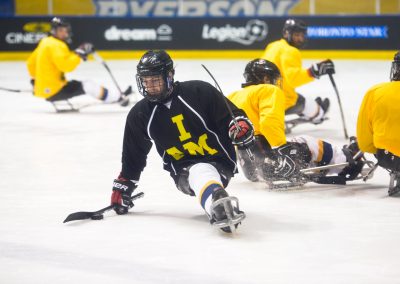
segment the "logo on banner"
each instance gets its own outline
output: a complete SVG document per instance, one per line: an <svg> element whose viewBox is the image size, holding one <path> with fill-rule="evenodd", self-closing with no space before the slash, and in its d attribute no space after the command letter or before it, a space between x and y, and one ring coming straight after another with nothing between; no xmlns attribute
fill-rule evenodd
<svg viewBox="0 0 400 284"><path fill-rule="evenodd" d="M241 0L183 0L101 0L93 0L96 7L96 14L102 16L112 16L153 17L201 17L205 16L212 17L239 17L243 16L254 17L270 15L287 15L292 8L300 0L253 0L249 1Z"/></svg>
<svg viewBox="0 0 400 284"><path fill-rule="evenodd" d="M29 22L23 25L23 31L11 32L7 33L5 37L5 41L9 44L37 44L42 38L46 37L48 32L50 31L51 27L50 23L42 22Z"/></svg>
<svg viewBox="0 0 400 284"><path fill-rule="evenodd" d="M249 20L245 26L234 27L229 24L222 27L214 27L207 24L203 25L202 34L202 39L209 40L215 40L219 42L224 42L228 41L232 42L236 42L243 45L250 45L256 41L261 41L265 39L267 35L268 31L268 26L264 21L258 20Z"/></svg>
<svg viewBox="0 0 400 284"><path fill-rule="evenodd" d="M141 28L142 29L135 28L137 29L119 28L114 25L109 28L105 31L104 36L107 41L172 41L172 28L168 25L164 24L156 28L151 28L147 29Z"/></svg>
<svg viewBox="0 0 400 284"><path fill-rule="evenodd" d="M388 26L309 26L307 29L307 36L310 38L388 38Z"/></svg>

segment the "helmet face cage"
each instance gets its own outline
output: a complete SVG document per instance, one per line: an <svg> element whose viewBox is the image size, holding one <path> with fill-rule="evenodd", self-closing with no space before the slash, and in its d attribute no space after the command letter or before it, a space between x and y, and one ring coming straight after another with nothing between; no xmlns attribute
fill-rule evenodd
<svg viewBox="0 0 400 284"><path fill-rule="evenodd" d="M276 65L269 61L262 59L255 59L248 63L245 69L244 76L246 83L242 85L243 87L252 85L263 84L271 84L277 86L281 88L281 81L282 83L280 72ZM267 78L269 82L266 82L266 78Z"/></svg>
<svg viewBox="0 0 400 284"><path fill-rule="evenodd" d="M299 48L304 46L306 44L307 40L307 27L304 21L300 20L292 19L288 19L285 23L283 29L283 35L287 40L290 45L294 46ZM305 41L300 44L293 41L293 34L296 33L303 33L304 35L304 40Z"/></svg>
<svg viewBox="0 0 400 284"><path fill-rule="evenodd" d="M58 28L63 27L67 28L68 34L68 36L64 41L69 44L72 43L72 32L71 25L63 19L58 17L54 17L51 21L51 27L50 34L55 37L56 37L56 33Z"/></svg>
<svg viewBox="0 0 400 284"><path fill-rule="evenodd" d="M141 95L152 102L162 102L167 99L173 90L174 76L173 62L169 56L165 51L150 51L143 55L137 67L137 73L136 78L138 89Z"/></svg>
<svg viewBox="0 0 400 284"><path fill-rule="evenodd" d="M397 52L394 57L394 59L391 66L390 80L393 81L400 81L400 52Z"/></svg>

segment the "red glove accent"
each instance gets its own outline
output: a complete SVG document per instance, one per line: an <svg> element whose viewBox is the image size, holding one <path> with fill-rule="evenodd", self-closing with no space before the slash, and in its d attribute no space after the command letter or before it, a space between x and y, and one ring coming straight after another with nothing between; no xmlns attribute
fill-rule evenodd
<svg viewBox="0 0 400 284"><path fill-rule="evenodd" d="M236 122L239 127L239 130L238 130L236 125L235 124L230 127L229 132L230 133L231 133L233 139L238 139L242 137L249 131L250 127L248 123L245 121L241 120Z"/></svg>
<svg viewBox="0 0 400 284"><path fill-rule="evenodd" d="M117 204L120 205L122 204L122 200L121 191L113 190L115 191L112 191L111 201L111 205Z"/></svg>

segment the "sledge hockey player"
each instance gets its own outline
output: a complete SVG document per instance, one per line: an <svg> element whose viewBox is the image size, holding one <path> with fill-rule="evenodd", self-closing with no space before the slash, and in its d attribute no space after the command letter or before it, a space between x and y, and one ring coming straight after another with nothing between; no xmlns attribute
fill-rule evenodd
<svg viewBox="0 0 400 284"><path fill-rule="evenodd" d="M232 232L245 217L244 213L239 210L237 198L229 196L225 189L231 178L237 171L235 150L229 135L238 131L242 134L234 140L253 139L253 131L250 123L246 124L247 120L241 120L245 114L238 109L211 85L202 81L195 81L175 82L173 62L168 53L163 50L149 50L142 56L137 66L137 73L136 77L139 92L145 97L130 110L126 122L123 142L122 161L122 169L112 188L111 204L116 206L114 210L119 214L125 214L133 205L130 199L134 190L137 186L141 173L146 165L146 159L153 143L162 158L165 170L169 172L179 190L191 196L197 196L211 223L228 233ZM240 123L233 123L227 103Z"/></svg>
<svg viewBox="0 0 400 284"><path fill-rule="evenodd" d="M360 148L362 151L374 154L377 159L377 165L381 166L389 171L390 175L389 196L400 192L400 97L400 52L396 52L391 67L390 82L382 83L374 86L368 90L364 97L359 111L357 125L357 135Z"/></svg>
<svg viewBox="0 0 400 284"><path fill-rule="evenodd" d="M243 109L254 126L255 140L254 144L250 143L237 143L237 151L239 160L246 178L252 181L264 180L271 183L278 180L289 181L295 183L304 181L305 176L301 174L300 170L315 166L323 166L348 162L348 166L344 167L331 169L313 177L312 181L319 183L337 183L344 184L348 180L353 180L360 174L364 164L361 153L354 160L353 158L359 151L356 140L352 139L351 144L340 149L325 141L308 136L302 136L294 137L291 141L287 141L284 130L285 100L284 92L279 88L282 79L278 67L273 63L264 59L256 59L251 61L246 65L244 73L245 82L240 90L232 93L228 97L237 107Z"/></svg>
<svg viewBox="0 0 400 284"><path fill-rule="evenodd" d="M292 114L296 114L300 116L301 121L306 122L310 122L314 124L320 124L326 117L326 113L328 112L330 103L328 98L322 99L319 97L313 100L296 92L296 88L320 78L322 76L335 73L334 63L328 59L313 65L307 69L303 69L300 49L306 44L307 30L307 26L302 20L292 19L287 19L283 28L283 38L268 44L261 58L271 61L279 68L282 78L282 87L285 97L285 112L287 115ZM290 128L286 130L290 133Z"/></svg>
<svg viewBox="0 0 400 284"><path fill-rule="evenodd" d="M67 44L71 43L71 29L70 24L61 18L55 17L51 20L51 30L49 35L41 40L36 48L27 60L27 67L31 78L31 82L34 88L34 95L38 97L43 98L50 102L64 101L76 96L87 94L106 103L120 102L123 107L129 103L128 94L122 94L107 89L91 81L79 81L75 80L67 81L64 73L73 71L82 61L86 61L88 56L94 52L94 46L90 43L84 43L72 52Z"/></svg>

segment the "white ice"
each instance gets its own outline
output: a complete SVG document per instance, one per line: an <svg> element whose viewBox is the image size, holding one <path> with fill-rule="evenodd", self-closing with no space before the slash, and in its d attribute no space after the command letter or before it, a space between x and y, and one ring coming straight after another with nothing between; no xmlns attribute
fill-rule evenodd
<svg viewBox="0 0 400 284"><path fill-rule="evenodd" d="M175 187L167 172L163 172L161 160L153 149L150 155L138 189L146 194L127 216L119 216L109 211L101 221L80 221L63 224L64 217L75 211L95 211L109 204L112 182L119 172L124 122L129 109L114 105L89 107L78 113L56 114L50 104L27 93L0 92L0 283L245 283L400 283L400 247L397 243L400 236L400 199L387 196L389 174L380 168L368 182L358 181L342 186L307 184L303 189L279 192L269 191L264 184L248 182L240 172L227 188L232 195L237 196L247 217L235 235L229 236L210 226L196 198L183 195ZM377 83L388 81L390 61L354 61L336 60L337 73L335 78L342 100L349 134L354 134L358 109L366 89ZM239 88L246 60L213 61L203 60L176 60L176 80L200 79L212 82L200 64L205 64L218 80L225 94ZM337 100L329 79L325 77L318 81L302 87L299 91L307 96L325 96L331 98L330 120L318 126L300 126L294 130L293 135L306 134L322 138L341 146L345 143ZM29 78L23 62L0 62L0 86L17 89L29 89ZM91 79L112 88L113 84L104 67L93 61L82 64L68 79ZM122 88L134 83L136 60L126 61L107 61Z"/></svg>

